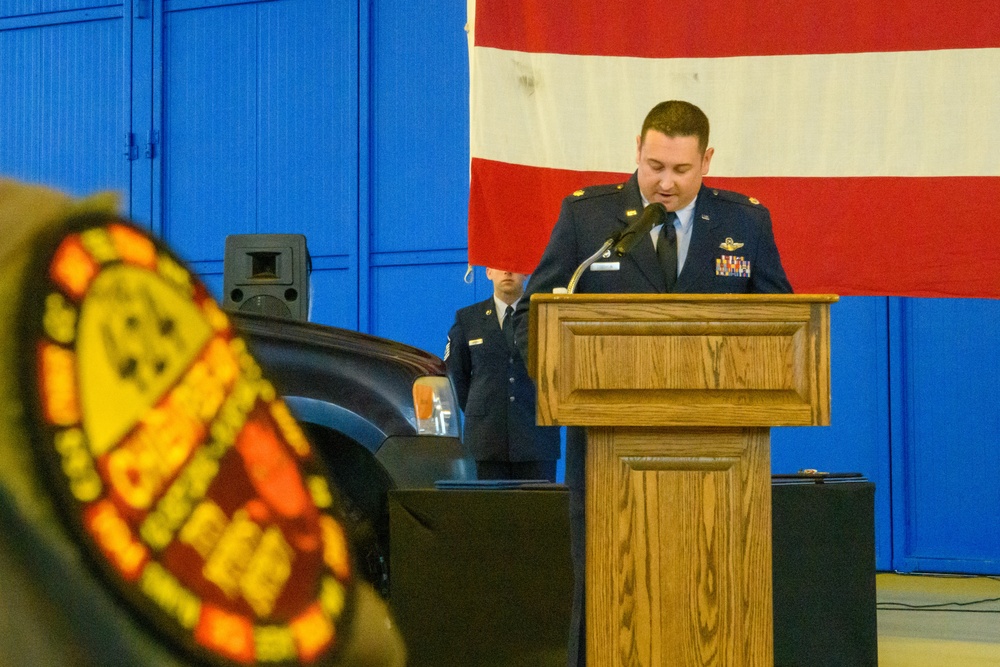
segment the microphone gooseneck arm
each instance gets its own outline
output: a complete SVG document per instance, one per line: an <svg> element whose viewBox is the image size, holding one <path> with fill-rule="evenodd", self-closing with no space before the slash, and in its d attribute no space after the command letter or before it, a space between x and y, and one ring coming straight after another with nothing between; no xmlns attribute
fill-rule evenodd
<svg viewBox="0 0 1000 667"><path fill-rule="evenodd" d="M605 241L601 248L579 265L572 276L567 289L567 294L573 294L578 283L584 271L588 268L599 258L611 248L618 240L618 236L613 236Z"/></svg>
<svg viewBox="0 0 1000 667"><path fill-rule="evenodd" d="M626 254L641 240L643 236L649 234L650 230L658 224L662 224L667 211L663 205L657 202L647 205L640 217L625 229L607 239L601 248L577 267L566 289L566 293L573 294L577 285L583 274L596 260L604 255L614 246L614 252L618 257L622 257Z"/></svg>

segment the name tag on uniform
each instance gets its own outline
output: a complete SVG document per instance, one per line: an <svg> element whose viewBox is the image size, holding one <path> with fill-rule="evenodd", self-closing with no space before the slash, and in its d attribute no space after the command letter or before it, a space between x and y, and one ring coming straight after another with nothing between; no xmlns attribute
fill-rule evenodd
<svg viewBox="0 0 1000 667"><path fill-rule="evenodd" d="M483 339L481 338L476 338L478 339L473 339L468 341L468 345L470 346L479 345L483 343Z"/></svg>
<svg viewBox="0 0 1000 667"><path fill-rule="evenodd" d="M613 262L596 262L591 265L590 268L591 271L620 271L620 262L615 261Z"/></svg>

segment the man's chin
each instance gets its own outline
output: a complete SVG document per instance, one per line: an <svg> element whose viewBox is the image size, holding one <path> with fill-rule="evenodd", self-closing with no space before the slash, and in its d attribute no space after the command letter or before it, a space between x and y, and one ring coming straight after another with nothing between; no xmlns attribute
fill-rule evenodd
<svg viewBox="0 0 1000 667"><path fill-rule="evenodd" d="M512 302L516 300L522 296L523 292L522 290L502 290L501 293L503 297L508 303Z"/></svg>

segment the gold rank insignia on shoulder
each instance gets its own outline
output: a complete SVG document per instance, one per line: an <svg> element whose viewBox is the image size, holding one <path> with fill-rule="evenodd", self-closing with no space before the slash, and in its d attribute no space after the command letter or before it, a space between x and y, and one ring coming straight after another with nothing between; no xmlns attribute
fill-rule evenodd
<svg viewBox="0 0 1000 667"><path fill-rule="evenodd" d="M727 237L724 242L719 245L721 249L732 252L733 251L743 247L745 243L736 243L731 237Z"/></svg>
<svg viewBox="0 0 1000 667"><path fill-rule="evenodd" d="M627 217L632 217L636 215L637 211L634 209L630 209L625 212Z"/></svg>
<svg viewBox="0 0 1000 667"><path fill-rule="evenodd" d="M581 196L585 194L585 190L580 189L573 192L573 196L577 196L577 197Z"/></svg>
<svg viewBox="0 0 1000 667"><path fill-rule="evenodd" d="M753 197L749 197L748 200L751 204L758 205L760 204L759 200Z"/></svg>

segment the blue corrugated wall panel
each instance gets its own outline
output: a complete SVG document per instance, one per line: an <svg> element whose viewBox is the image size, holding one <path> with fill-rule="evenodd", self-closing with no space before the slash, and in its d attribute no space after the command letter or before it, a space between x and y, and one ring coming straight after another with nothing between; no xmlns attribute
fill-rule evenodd
<svg viewBox="0 0 1000 667"><path fill-rule="evenodd" d="M466 267L463 260L449 262L439 260L431 264L416 263L372 267L371 292L378 296L371 312L373 327L379 336L405 341L443 357L448 330L453 322L456 309L476 301L475 286L467 284L461 279Z"/></svg>
<svg viewBox="0 0 1000 667"><path fill-rule="evenodd" d="M123 2L111 0L4 0L0 5L0 18L49 14L107 7L120 7Z"/></svg>
<svg viewBox="0 0 1000 667"><path fill-rule="evenodd" d="M373 211L372 248L375 253L466 248L467 226L469 147L468 100L468 61L464 3L439 3L435 11L428 11L426 4L377 1L372 3L372 124L370 140L373 158L371 178Z"/></svg>
<svg viewBox="0 0 1000 667"><path fill-rule="evenodd" d="M468 62L464 3L443 3L431 12L422 4L377 1L372 4L370 141L371 281L370 328L373 333L425 347L440 355L456 308L471 303L475 292L463 282L467 242L468 169Z"/></svg>
<svg viewBox="0 0 1000 667"><path fill-rule="evenodd" d="M1000 353L1000 301L941 299L894 299L892 312L895 373L893 455L895 568L906 571L916 570L1000 573L1000 530L996 527L1000 509L1000 485L997 481L1000 468L1000 422L994 364Z"/></svg>
<svg viewBox="0 0 1000 667"><path fill-rule="evenodd" d="M123 59L123 23L120 7L109 7L99 11L63 13L58 15L37 15L20 19L0 19L0 141L0 172L16 178L43 182L78 194L107 189L127 191L130 165L123 155L127 123ZM23 3L16 5L24 11L57 5L71 8L73 3ZM11 7L4 7L4 16L11 16Z"/></svg>
<svg viewBox="0 0 1000 667"><path fill-rule="evenodd" d="M203 262L221 259L226 235L253 233L305 233L313 260L314 321L357 328L358 141L357 128L357 6L301 0L239 4L189 1L168 3L164 24L163 157L163 227L165 237L190 261Z"/></svg>
<svg viewBox="0 0 1000 667"><path fill-rule="evenodd" d="M357 327L358 144L357 125L357 10L350 4L306 0L284 1L259 5L258 182L257 233L305 233L313 260L314 305L313 320L353 328Z"/></svg>
<svg viewBox="0 0 1000 667"><path fill-rule="evenodd" d="M346 263L342 258L329 258L319 257L313 259L313 272L310 279L311 295L311 321L349 329L357 329L357 279L355 267Z"/></svg>
<svg viewBox="0 0 1000 667"><path fill-rule="evenodd" d="M257 138L257 19L254 5L239 5L167 13L164 22L164 79L162 133L163 187L163 236L188 261L221 259L226 235L256 233L257 198L256 142Z"/></svg>

